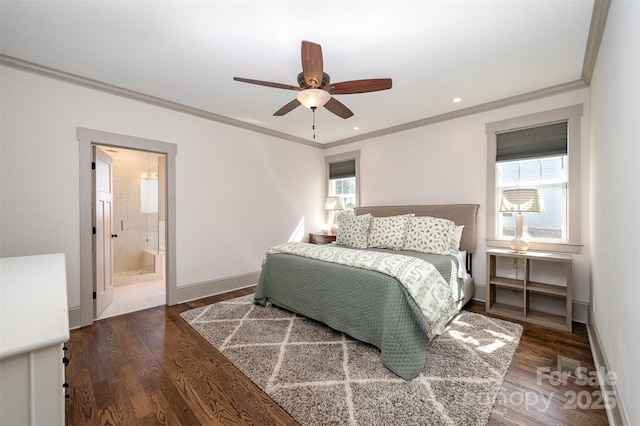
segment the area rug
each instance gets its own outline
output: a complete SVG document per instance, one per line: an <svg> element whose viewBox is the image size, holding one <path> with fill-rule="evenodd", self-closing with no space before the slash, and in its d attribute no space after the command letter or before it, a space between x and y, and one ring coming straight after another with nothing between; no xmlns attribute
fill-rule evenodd
<svg viewBox="0 0 640 426"><path fill-rule="evenodd" d="M429 346L426 365L418 377L410 381L404 381L381 364L379 350L319 323L273 306L253 305L253 294L184 312L180 315L208 341L302 425L482 425L486 424L523 330L520 325L464 311L460 312L448 325L444 334L435 338Z"/></svg>

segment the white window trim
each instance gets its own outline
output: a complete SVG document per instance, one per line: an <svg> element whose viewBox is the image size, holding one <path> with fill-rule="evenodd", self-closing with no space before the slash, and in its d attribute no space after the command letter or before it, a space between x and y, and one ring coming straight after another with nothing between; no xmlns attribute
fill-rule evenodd
<svg viewBox="0 0 640 426"><path fill-rule="evenodd" d="M535 126L564 120L568 121L568 163L569 170L567 195L568 199L568 217L567 242L529 242L529 249L533 250L575 253L580 253L582 245L581 240L581 200L580 165L581 161L580 150L580 118L583 113L583 105L579 104L567 107L490 123L486 123L487 145L487 245L493 247L508 248L510 239L497 238L496 193L495 171L496 167L496 137L497 133Z"/></svg>

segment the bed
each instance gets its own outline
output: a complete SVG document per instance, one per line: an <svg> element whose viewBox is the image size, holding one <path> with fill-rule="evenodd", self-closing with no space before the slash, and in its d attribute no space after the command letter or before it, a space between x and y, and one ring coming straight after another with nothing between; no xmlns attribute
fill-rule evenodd
<svg viewBox="0 0 640 426"><path fill-rule="evenodd" d="M352 218L346 218L338 233L337 243L323 246L303 243L288 243L270 248L266 253L254 298L255 302L263 305L270 303L323 323L354 338L373 345L380 349L382 363L397 375L407 380L415 378L423 368L426 360L426 350L431 338L441 333L449 320L473 295L473 279L470 274L472 257L476 244L476 228L478 205L472 204L359 207ZM412 246L407 244L410 235L417 235L421 223L445 224L447 234L452 228L451 221L455 224L455 250L432 253L412 250ZM366 226L365 241L359 240Z"/></svg>

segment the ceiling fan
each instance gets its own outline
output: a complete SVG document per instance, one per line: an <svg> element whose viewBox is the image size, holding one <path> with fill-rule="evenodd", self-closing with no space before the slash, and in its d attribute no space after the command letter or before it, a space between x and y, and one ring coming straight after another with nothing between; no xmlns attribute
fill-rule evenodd
<svg viewBox="0 0 640 426"><path fill-rule="evenodd" d="M352 94L372 92L390 89L392 85L392 80L387 78L356 80L336 83L331 84L329 75L323 71L323 58L320 44L302 40L301 54L302 62L302 72L297 76L298 86L270 82L237 77L233 79L237 81L276 88L298 91L297 98L285 105L273 114L280 117L291 111L301 104L315 111L316 108L324 106L329 111L344 119L353 116L353 112L343 104L335 99L332 95Z"/></svg>

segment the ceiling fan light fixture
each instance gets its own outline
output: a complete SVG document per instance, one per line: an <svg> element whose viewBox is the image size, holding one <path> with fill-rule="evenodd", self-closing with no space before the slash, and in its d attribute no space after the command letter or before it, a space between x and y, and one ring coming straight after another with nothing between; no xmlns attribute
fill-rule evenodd
<svg viewBox="0 0 640 426"><path fill-rule="evenodd" d="M311 88L300 91L297 96L297 100L304 106L310 109L313 107L322 107L330 100L331 96L327 91L320 89L315 88Z"/></svg>

